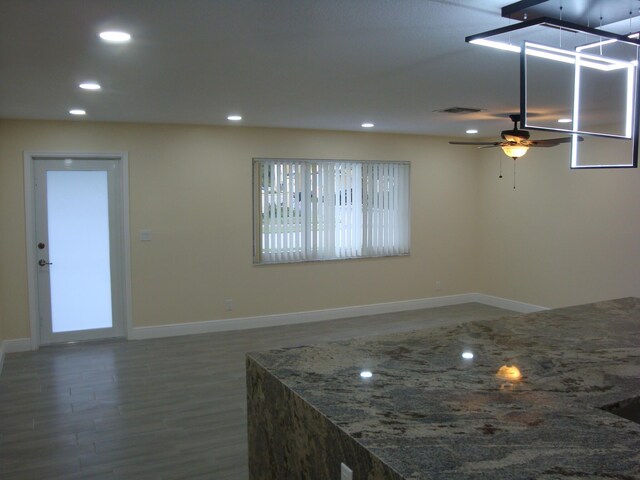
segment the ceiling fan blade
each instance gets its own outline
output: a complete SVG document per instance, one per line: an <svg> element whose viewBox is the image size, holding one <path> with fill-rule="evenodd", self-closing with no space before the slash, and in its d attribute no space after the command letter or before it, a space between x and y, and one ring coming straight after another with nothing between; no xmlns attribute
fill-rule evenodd
<svg viewBox="0 0 640 480"><path fill-rule="evenodd" d="M473 142L453 141L449 141L449 144L456 145L472 145L479 146L483 145L492 146L496 146L500 144L502 142Z"/></svg>
<svg viewBox="0 0 640 480"><path fill-rule="evenodd" d="M501 145L498 143L493 145L478 146L479 149L494 148Z"/></svg>
<svg viewBox="0 0 640 480"><path fill-rule="evenodd" d="M563 143L569 143L572 141L572 137L559 137L561 138L546 139L529 141L531 142L531 146L536 147L551 147L556 146ZM583 137L577 136L577 141L584 141Z"/></svg>

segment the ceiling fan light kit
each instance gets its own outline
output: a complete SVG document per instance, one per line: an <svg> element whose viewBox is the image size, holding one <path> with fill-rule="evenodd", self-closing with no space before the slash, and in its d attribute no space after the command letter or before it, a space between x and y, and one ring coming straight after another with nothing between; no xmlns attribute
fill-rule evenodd
<svg viewBox="0 0 640 480"><path fill-rule="evenodd" d="M524 145L520 145L516 144L517 145L502 145L501 147L504 153L509 157L515 160L525 155L529 149L529 147Z"/></svg>
<svg viewBox="0 0 640 480"><path fill-rule="evenodd" d="M514 160L525 155L530 147L549 147L571 142L571 168L586 168L637 167L640 114L640 96L638 92L638 67L640 40L637 31L621 34L603 30L603 20L613 30L632 29L631 18L640 15L639 9L629 9L628 1L593 0L585 10L583 2L567 0L525 0L503 7L502 16L523 21L511 25L466 37L468 43L520 54L520 116L511 115L514 131L502 131L503 141L491 144L476 142L449 142L455 144L478 145L481 149L499 145L505 154ZM603 165L581 165L578 159L578 143L585 139L581 136L614 138L631 142L631 162ZM544 140L529 140L529 132L518 128L518 121L521 127L571 134L567 137ZM571 117L571 122L558 124L558 111L564 117ZM560 19L550 18L555 11ZM549 78L547 72L552 72L557 76ZM565 17L574 21L563 20L563 12Z"/></svg>

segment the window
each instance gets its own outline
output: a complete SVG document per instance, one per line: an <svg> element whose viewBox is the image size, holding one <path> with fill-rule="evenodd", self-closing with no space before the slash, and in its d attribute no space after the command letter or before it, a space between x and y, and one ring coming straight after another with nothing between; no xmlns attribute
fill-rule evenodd
<svg viewBox="0 0 640 480"><path fill-rule="evenodd" d="M263 264L381 256L404 255L409 254L409 198L410 164L406 162L383 162L277 159L254 159L253 179L254 189L254 263Z"/></svg>

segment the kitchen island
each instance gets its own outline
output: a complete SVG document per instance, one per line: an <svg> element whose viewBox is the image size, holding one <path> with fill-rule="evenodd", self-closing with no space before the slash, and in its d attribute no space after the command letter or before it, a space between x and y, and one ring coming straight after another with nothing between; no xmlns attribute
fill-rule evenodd
<svg viewBox="0 0 640 480"><path fill-rule="evenodd" d="M455 326L249 354L247 362L250 479L341 479L341 463L353 471L353 479L493 479L640 479L640 320L640 298L627 298Z"/></svg>

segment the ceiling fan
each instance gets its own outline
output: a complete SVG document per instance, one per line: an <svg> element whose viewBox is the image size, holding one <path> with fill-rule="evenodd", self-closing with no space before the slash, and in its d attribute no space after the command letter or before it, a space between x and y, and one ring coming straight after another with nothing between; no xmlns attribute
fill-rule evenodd
<svg viewBox="0 0 640 480"><path fill-rule="evenodd" d="M455 145L473 145L482 148L486 148L501 147L504 153L509 157L515 159L519 158L526 154L530 147L553 147L565 143L569 143L573 140L571 136L557 138L537 140L529 140L530 135L528 131L517 128L521 120L519 114L513 114L508 116L514 123L513 129L509 130L505 130L500 133L503 141L491 142L476 142L450 141L449 143ZM576 135L577 141L583 141L582 137Z"/></svg>

